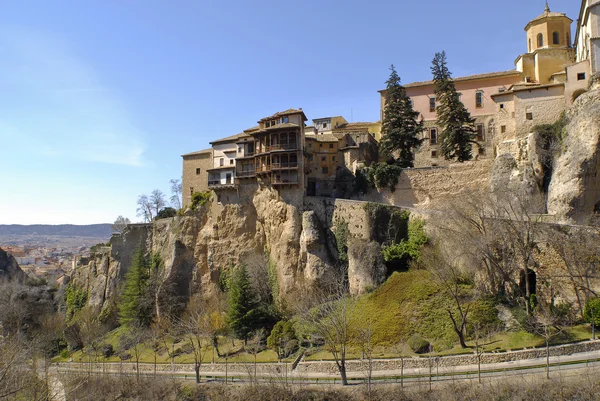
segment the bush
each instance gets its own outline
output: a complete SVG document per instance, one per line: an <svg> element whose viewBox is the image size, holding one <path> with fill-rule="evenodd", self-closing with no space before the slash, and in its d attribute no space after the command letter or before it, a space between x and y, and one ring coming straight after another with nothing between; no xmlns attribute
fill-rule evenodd
<svg viewBox="0 0 600 401"><path fill-rule="evenodd" d="M419 336L415 334L410 337L407 342L408 345L412 351L418 354L421 354L429 352L430 344L428 341Z"/></svg>
<svg viewBox="0 0 600 401"><path fill-rule="evenodd" d="M210 201L211 196L211 192L206 191L208 192L196 192L192 194L192 199L190 208L195 211L200 205L200 207L205 205L206 203Z"/></svg>
<svg viewBox="0 0 600 401"><path fill-rule="evenodd" d="M379 163L365 169L369 181L372 186L380 189L387 187L393 192L394 192L398 183L400 174L402 173L402 168L395 164Z"/></svg>
<svg viewBox="0 0 600 401"><path fill-rule="evenodd" d="M114 349L112 345L113 344L104 344L101 349L102 355L106 358L107 358L111 357L114 353Z"/></svg>
<svg viewBox="0 0 600 401"><path fill-rule="evenodd" d="M177 210L171 207L166 207L159 211L155 218L155 220L157 220L167 218L171 218L177 215Z"/></svg>

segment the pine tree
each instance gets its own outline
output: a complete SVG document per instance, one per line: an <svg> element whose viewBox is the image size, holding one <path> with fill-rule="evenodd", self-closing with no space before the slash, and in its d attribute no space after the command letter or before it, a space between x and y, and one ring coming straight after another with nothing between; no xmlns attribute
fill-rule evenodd
<svg viewBox="0 0 600 401"><path fill-rule="evenodd" d="M414 167L414 152L421 144L423 140L420 137L423 130L423 121L417 121L419 113L413 110L410 98L407 96L405 88L400 83L400 79L393 65L390 68L391 72L389 78L386 82L386 105L384 111L382 126L382 132L381 149L384 154L391 156L396 152L400 153L396 162L401 167Z"/></svg>
<svg viewBox="0 0 600 401"><path fill-rule="evenodd" d="M438 123L443 129L440 134L441 152L447 160L455 159L460 162L472 159L472 148L473 144L478 144L475 140L475 133L474 120L460 99L450 73L447 67L446 55L445 52L435 54L431 68L435 85L435 94L439 105L436 109L438 117Z"/></svg>
<svg viewBox="0 0 600 401"><path fill-rule="evenodd" d="M229 289L228 322L230 328L236 338L246 341L254 330L257 324L257 307L256 298L254 294L246 267L243 264L234 269L230 278Z"/></svg>
<svg viewBox="0 0 600 401"><path fill-rule="evenodd" d="M149 326L152 319L152 298L149 293L149 265L145 255L143 246L140 245L134 256L130 267L126 275L125 280L124 287L119 304L119 322L123 325L134 323L144 326Z"/></svg>

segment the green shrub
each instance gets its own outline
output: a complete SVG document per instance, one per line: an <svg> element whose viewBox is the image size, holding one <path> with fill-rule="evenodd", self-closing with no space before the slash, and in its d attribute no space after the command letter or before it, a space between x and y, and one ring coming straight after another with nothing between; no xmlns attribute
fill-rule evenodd
<svg viewBox="0 0 600 401"><path fill-rule="evenodd" d="M70 320L76 312L80 310L86 305L88 296L87 291L83 288L79 287L74 284L70 284L66 291L66 305L67 309L66 314L67 320Z"/></svg>
<svg viewBox="0 0 600 401"><path fill-rule="evenodd" d="M398 183L400 174L402 173L402 168L396 164L378 163L364 169L367 175L367 179L372 186L380 189L388 187L393 192L394 192Z"/></svg>
<svg viewBox="0 0 600 401"><path fill-rule="evenodd" d="M338 254L338 258L341 263L346 264L348 261L348 239L350 234L347 222L343 221L338 221L335 228L334 233Z"/></svg>
<svg viewBox="0 0 600 401"><path fill-rule="evenodd" d="M429 352L430 344L428 341L419 336L415 334L416 335L413 335L408 339L407 344L413 352L418 353L416 354L421 354Z"/></svg>
<svg viewBox="0 0 600 401"><path fill-rule="evenodd" d="M104 344L101 349L102 355L106 358L107 358L111 357L114 353L114 349L112 345L113 344Z"/></svg>
<svg viewBox="0 0 600 401"><path fill-rule="evenodd" d="M177 210L171 207L166 207L159 211L155 218L155 220L163 219L167 218L171 218L177 215Z"/></svg>
<svg viewBox="0 0 600 401"><path fill-rule="evenodd" d="M190 209L195 210L199 207L203 206L210 201L212 193L208 191L206 192L194 192L192 195L192 199Z"/></svg>

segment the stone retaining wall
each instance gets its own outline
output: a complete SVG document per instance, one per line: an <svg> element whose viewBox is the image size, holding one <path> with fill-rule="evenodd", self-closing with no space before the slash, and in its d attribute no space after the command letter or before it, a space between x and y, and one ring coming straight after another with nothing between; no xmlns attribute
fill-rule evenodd
<svg viewBox="0 0 600 401"><path fill-rule="evenodd" d="M481 355L481 364L489 364L543 358L547 355L544 347L535 349L509 352L487 353ZM412 358L396 359L379 359L373 361L373 371L384 371L401 370L403 361L405 369L420 368L428 368L431 359L427 357L410 357ZM562 356L591 351L600 351L600 341L587 341L579 343L550 347L550 356ZM295 370L296 374L309 374L314 373L337 374L338 370L334 361L305 361L299 363ZM467 354L435 358L436 366L444 367L461 366L477 364L477 358L475 354ZM282 376L291 371L291 363L257 363L256 368L257 374L261 375ZM126 373L135 372L135 363L91 363L92 370L103 371L122 371ZM194 373L193 364L163 364L157 364L157 372L187 372ZM231 375L240 374L253 374L255 367L254 363L229 363L226 368ZM225 369L225 363L204 363L200 370L204 376L217 372L223 373ZM356 360L351 360L346 363L348 372L364 372L366 361ZM69 363L60 365L84 371L91 369L89 363ZM139 363L140 372L151 374L154 370L154 365L149 363Z"/></svg>

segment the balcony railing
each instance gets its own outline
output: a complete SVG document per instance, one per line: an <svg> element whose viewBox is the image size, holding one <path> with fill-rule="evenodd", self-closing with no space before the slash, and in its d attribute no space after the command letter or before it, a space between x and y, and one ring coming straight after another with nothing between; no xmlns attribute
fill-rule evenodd
<svg viewBox="0 0 600 401"><path fill-rule="evenodd" d="M291 143L287 144L277 144L271 145L270 149L271 151L280 150L296 150L299 148L298 147L297 143Z"/></svg>
<svg viewBox="0 0 600 401"><path fill-rule="evenodd" d="M225 183L222 183L221 180L209 180L208 182L208 186L211 187L217 187L234 186L234 184L233 180L226 181Z"/></svg>
<svg viewBox="0 0 600 401"><path fill-rule="evenodd" d="M289 179L281 178L279 179L272 179L271 184L274 185L294 185L299 183L298 178L291 178Z"/></svg>
<svg viewBox="0 0 600 401"><path fill-rule="evenodd" d="M271 171L271 165L268 165L264 166L260 166L256 168L255 172L258 173L262 173Z"/></svg>
<svg viewBox="0 0 600 401"><path fill-rule="evenodd" d="M253 170L236 171L236 177L240 178L253 177L256 175L254 168Z"/></svg>
<svg viewBox="0 0 600 401"><path fill-rule="evenodd" d="M271 164L271 168L272 170L281 169L287 169L296 168L298 167L298 163L296 162L290 162L288 163L273 163Z"/></svg>

